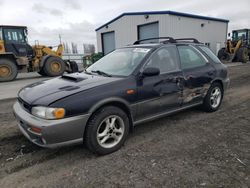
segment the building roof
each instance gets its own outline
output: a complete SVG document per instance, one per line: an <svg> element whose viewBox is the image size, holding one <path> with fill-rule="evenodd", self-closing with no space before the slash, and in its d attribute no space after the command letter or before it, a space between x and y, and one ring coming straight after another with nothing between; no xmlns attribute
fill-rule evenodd
<svg viewBox="0 0 250 188"><path fill-rule="evenodd" d="M0 27L11 28L26 28L27 30L27 26L23 26L11 25L0 25Z"/></svg>
<svg viewBox="0 0 250 188"><path fill-rule="evenodd" d="M172 11L148 11L144 12L127 12L120 15L116 17L110 21L97 28L95 31L97 31L110 24L124 16L128 16L143 15L157 15L166 14L178 16L193 18L207 20L223 22L228 23L229 21L229 20L218 18L204 16L191 14L178 12Z"/></svg>

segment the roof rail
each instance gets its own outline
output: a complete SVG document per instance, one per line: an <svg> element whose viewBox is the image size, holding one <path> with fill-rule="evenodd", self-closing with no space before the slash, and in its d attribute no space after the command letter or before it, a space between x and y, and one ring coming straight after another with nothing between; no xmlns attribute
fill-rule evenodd
<svg viewBox="0 0 250 188"><path fill-rule="evenodd" d="M173 40L180 41L193 41L195 43L200 43L197 39L193 38L178 38L180 39L175 39Z"/></svg>
<svg viewBox="0 0 250 188"><path fill-rule="evenodd" d="M135 45L139 44L144 41L152 40L157 39L168 39L162 42L166 42L175 43L176 41L174 38L170 37L157 37L155 38L150 38L146 39L138 40L133 43Z"/></svg>

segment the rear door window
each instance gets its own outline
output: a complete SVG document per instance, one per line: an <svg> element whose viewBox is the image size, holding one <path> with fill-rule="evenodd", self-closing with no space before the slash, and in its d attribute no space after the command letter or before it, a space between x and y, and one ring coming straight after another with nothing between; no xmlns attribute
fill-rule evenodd
<svg viewBox="0 0 250 188"><path fill-rule="evenodd" d="M189 69L199 67L205 66L207 62L193 47L186 45L182 45L184 46L179 46L177 47L179 52L181 65L182 69Z"/></svg>

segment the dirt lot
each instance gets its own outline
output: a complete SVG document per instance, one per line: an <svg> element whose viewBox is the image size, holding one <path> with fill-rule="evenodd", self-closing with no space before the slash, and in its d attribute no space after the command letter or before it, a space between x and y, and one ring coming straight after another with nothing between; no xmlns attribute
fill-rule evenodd
<svg viewBox="0 0 250 188"><path fill-rule="evenodd" d="M227 92L220 110L214 113L205 113L197 109L192 109L178 114L145 124L136 127L134 132L130 136L122 149L115 153L99 157L92 154L81 146L75 146L53 150L40 148L32 144L24 138L17 128L12 112L12 106L15 100L6 100L0 102L0 172L0 187L123 187L236 187L250 187L250 68L250 64L229 68L231 79L231 87Z"/></svg>

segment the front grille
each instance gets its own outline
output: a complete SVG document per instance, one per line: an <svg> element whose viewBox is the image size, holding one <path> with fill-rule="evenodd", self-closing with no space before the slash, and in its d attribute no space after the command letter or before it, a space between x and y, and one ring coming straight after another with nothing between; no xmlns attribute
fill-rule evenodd
<svg viewBox="0 0 250 188"><path fill-rule="evenodd" d="M31 112L31 110L32 106L23 100L19 97L18 100L21 105L24 109L25 111L30 112Z"/></svg>

